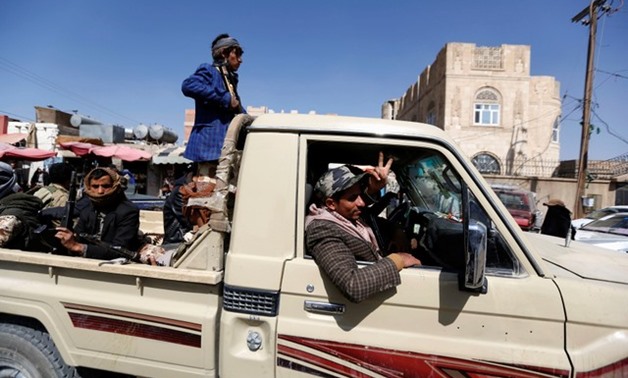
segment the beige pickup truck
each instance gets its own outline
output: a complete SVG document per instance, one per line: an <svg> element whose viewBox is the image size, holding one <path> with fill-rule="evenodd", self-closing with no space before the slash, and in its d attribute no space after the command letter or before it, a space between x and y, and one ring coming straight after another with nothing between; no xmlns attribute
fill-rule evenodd
<svg viewBox="0 0 628 378"><path fill-rule="evenodd" d="M562 239L522 232L486 182L446 133L434 126L416 123L330 116L270 114L257 117L239 116L235 120L247 130L243 151L224 149L220 169L236 186L235 195L222 183L215 193L219 200L211 221L212 229L201 233L169 266L160 267L137 264L116 265L97 260L12 250L0 250L0 377L110 376L114 373L147 377L628 377L628 256L572 242L568 247ZM417 243L422 266L401 271L401 285L356 304L346 299L320 270L304 248L304 221L313 185L320 174L336 164L375 165L380 151L394 158L389 194L379 217ZM382 245L387 245L391 237L384 227L375 227Z"/></svg>

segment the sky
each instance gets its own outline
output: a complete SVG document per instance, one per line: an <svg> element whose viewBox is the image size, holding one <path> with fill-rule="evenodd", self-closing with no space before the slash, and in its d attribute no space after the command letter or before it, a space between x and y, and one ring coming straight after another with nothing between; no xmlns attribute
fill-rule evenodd
<svg viewBox="0 0 628 378"><path fill-rule="evenodd" d="M561 160L577 159L580 151L582 108L587 53L588 27L570 20L589 4L588 0L467 1L373 0L297 1L231 0L227 2L204 0L1 0L0 9L0 113L25 121L35 121L34 106L51 106L70 112L75 110L100 122L133 128L141 123L166 125L183 137L184 109L195 107L192 100L181 95L180 83L202 63L211 61L210 44L216 35L227 32L238 39L245 50L238 89L244 106L265 106L277 112L292 111L380 118L382 102L401 97L448 42L474 43L479 46L498 46L502 44L523 44L531 46L531 76L554 76L559 81L563 104L560 136ZM617 12L599 19L596 49L592 124L594 128L589 147L589 160L606 160L628 153L628 6L622 6L621 0L606 0Z"/></svg>

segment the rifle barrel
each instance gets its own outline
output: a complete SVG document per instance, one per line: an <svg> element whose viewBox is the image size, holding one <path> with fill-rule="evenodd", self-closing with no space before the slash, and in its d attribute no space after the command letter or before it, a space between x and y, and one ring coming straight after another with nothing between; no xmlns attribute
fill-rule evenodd
<svg viewBox="0 0 628 378"><path fill-rule="evenodd" d="M73 221L76 198L77 193L76 184L76 172L72 171L71 175L69 192L68 196L68 200L66 204L64 212L64 216L60 225L72 231L74 223Z"/></svg>

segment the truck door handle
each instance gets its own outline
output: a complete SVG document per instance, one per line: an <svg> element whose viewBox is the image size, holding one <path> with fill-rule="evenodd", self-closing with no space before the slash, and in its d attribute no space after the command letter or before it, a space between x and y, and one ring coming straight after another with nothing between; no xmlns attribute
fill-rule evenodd
<svg viewBox="0 0 628 378"><path fill-rule="evenodd" d="M304 307L305 311L313 313L328 315L339 315L344 314L345 310L345 306L341 304L328 303L326 302L311 301L307 300L309 301L304 301Z"/></svg>

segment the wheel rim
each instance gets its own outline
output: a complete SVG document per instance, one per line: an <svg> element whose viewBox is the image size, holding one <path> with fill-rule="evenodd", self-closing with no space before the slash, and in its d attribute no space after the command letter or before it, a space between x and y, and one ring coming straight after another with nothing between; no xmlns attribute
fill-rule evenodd
<svg viewBox="0 0 628 378"><path fill-rule="evenodd" d="M0 378L28 378L28 376L22 373L21 366L11 363L7 361L0 361Z"/></svg>

